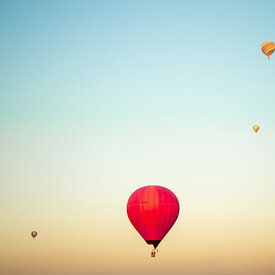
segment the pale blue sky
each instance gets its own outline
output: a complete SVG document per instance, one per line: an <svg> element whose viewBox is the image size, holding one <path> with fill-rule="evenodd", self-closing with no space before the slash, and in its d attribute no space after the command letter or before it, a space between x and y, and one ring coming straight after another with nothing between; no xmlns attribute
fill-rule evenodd
<svg viewBox="0 0 275 275"><path fill-rule="evenodd" d="M272 110L274 80L272 71L259 50L259 46L262 41L272 38L274 22L272 3L245 2L241 4L237 1L208 1L203 3L186 1L140 1L136 3L112 1L106 2L78 1L48 1L44 3L15 1L2 3L1 16L1 111L1 121L8 125L17 125L23 122L29 125L38 124L42 127L52 123L60 127L72 123L89 125L89 130L96 124L103 125L121 123L129 124L135 122L158 124L165 118L180 123L194 120L239 120L256 115L258 119L267 118Z"/></svg>

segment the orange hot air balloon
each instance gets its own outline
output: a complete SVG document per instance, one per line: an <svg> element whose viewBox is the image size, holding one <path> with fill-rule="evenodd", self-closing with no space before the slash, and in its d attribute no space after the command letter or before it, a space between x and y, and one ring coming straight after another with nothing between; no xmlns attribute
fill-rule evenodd
<svg viewBox="0 0 275 275"><path fill-rule="evenodd" d="M260 127L259 125L254 125L252 128L255 133L257 133L259 131Z"/></svg>
<svg viewBox="0 0 275 275"><path fill-rule="evenodd" d="M275 43L270 41L266 42L265 42L261 44L261 48L263 53L269 58L270 58L270 57L273 53L275 50Z"/></svg>
<svg viewBox="0 0 275 275"><path fill-rule="evenodd" d="M31 234L31 235L34 239L37 235L37 232L36 231L32 231Z"/></svg>

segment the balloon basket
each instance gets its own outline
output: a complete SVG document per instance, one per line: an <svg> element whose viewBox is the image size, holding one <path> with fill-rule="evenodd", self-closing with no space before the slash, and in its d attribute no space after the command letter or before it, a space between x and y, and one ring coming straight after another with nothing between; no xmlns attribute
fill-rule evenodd
<svg viewBox="0 0 275 275"><path fill-rule="evenodd" d="M156 256L156 252L157 251L153 250L151 252L151 258L155 258Z"/></svg>

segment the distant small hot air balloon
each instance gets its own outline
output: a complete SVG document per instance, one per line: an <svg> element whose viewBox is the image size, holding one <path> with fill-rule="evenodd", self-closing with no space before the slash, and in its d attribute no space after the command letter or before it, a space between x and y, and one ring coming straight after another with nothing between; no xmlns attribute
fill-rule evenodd
<svg viewBox="0 0 275 275"><path fill-rule="evenodd" d="M254 125L252 128L255 133L257 133L259 131L260 127L259 125Z"/></svg>
<svg viewBox="0 0 275 275"><path fill-rule="evenodd" d="M151 254L151 257L155 257L156 248L171 228L177 219L179 212L179 204L178 200L176 196L173 192L166 188L161 186L149 185L151 186L145 186L138 189L132 193L128 200L127 207L127 213L130 221L134 227L146 242L146 243L154 246L154 249Z"/></svg>
<svg viewBox="0 0 275 275"><path fill-rule="evenodd" d="M270 58L270 57L273 53L275 50L275 43L270 41L266 42L265 42L261 44L261 48L263 53L269 58Z"/></svg>
<svg viewBox="0 0 275 275"><path fill-rule="evenodd" d="M37 232L36 231L32 231L31 234L31 235L34 239L37 235Z"/></svg>

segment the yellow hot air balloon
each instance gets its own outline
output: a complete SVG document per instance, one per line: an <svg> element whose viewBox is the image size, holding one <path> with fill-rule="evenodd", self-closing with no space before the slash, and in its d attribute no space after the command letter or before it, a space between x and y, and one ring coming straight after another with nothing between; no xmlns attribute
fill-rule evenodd
<svg viewBox="0 0 275 275"><path fill-rule="evenodd" d="M260 127L259 125L254 125L252 128L255 133L257 133L259 131Z"/></svg>
<svg viewBox="0 0 275 275"><path fill-rule="evenodd" d="M270 57L273 53L275 50L275 43L270 41L266 42L265 42L261 44L261 47L263 54L264 52L265 56L266 54L269 59Z"/></svg>

